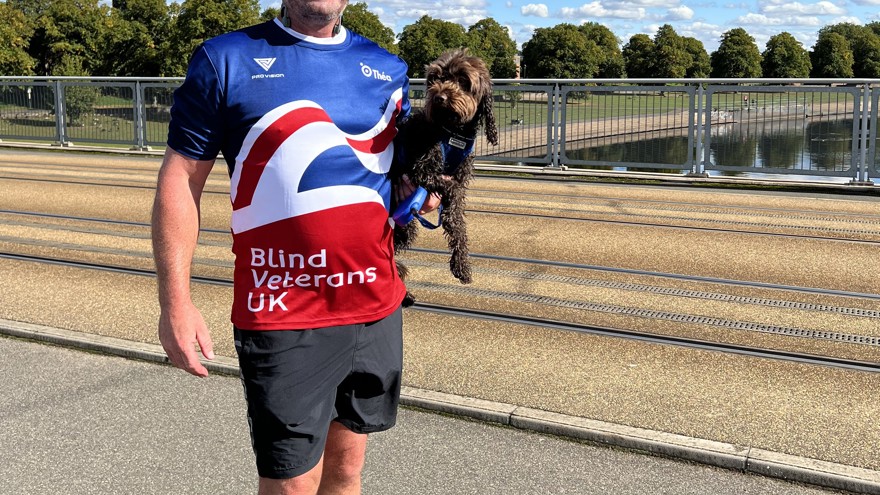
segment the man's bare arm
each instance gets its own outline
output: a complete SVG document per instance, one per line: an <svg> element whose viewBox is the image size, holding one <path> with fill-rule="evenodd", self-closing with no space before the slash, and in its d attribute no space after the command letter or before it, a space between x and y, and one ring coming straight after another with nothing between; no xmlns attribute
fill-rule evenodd
<svg viewBox="0 0 880 495"><path fill-rule="evenodd" d="M210 334L201 314L192 302L190 288L191 265L198 239L200 220L200 197L214 161L202 161L191 159L168 148L159 174L152 214L152 233L153 253L157 271L159 300L161 311L158 332L160 341L172 364L194 375L207 377L208 371L199 361L194 344L198 343L203 355L208 359L214 358Z"/></svg>

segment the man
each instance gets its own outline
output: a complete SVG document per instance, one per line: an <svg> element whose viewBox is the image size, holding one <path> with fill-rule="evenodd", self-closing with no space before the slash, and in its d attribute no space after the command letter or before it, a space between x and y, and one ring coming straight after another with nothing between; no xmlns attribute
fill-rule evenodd
<svg viewBox="0 0 880 495"><path fill-rule="evenodd" d="M232 318L258 472L260 494L359 493L367 433L392 427L396 419L402 363L401 300L406 292L393 263L392 228L388 221L392 191L385 174L390 166L396 122L410 112L406 64L371 42L342 28L339 21L348 0L283 0L282 18L208 40L193 54L185 81L176 92L166 154L159 176L153 214L153 244L158 277L160 307L159 338L172 364L196 376L208 376L195 351L196 342L205 358L213 359L212 340L201 314L192 302L189 285L191 262L198 238L200 196L218 152L223 152L231 177L233 251L235 260ZM406 196L413 188L403 183L396 194ZM435 196L423 208L430 212L440 201Z"/></svg>

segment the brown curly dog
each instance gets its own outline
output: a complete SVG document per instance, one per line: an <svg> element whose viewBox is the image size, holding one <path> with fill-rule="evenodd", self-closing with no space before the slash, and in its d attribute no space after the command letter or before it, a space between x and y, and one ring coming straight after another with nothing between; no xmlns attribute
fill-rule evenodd
<svg viewBox="0 0 880 495"><path fill-rule="evenodd" d="M471 283L471 269L468 253L468 238L464 213L466 188L473 175L473 149L479 126L483 125L487 141L496 146L498 137L493 110L493 98L491 78L486 66L480 58L470 55L465 48L448 51L426 66L427 89L424 110L416 112L402 124L395 142L398 148L397 159L392 167L390 178L396 184L404 174L414 186L421 186L430 193L439 193L441 200L440 222L451 253L450 272L463 283ZM412 246L420 225L415 219L404 227L395 227L395 250L400 251ZM405 278L407 270L399 261L397 267L401 278ZM404 305L411 305L415 299L408 293Z"/></svg>

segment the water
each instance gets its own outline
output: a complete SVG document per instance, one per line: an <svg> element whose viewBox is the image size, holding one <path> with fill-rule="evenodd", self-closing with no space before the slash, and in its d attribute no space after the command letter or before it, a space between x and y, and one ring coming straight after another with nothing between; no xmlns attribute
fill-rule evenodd
<svg viewBox="0 0 880 495"><path fill-rule="evenodd" d="M748 121L712 126L711 138L708 143L709 163L704 170L711 176L729 176L768 179L801 180L846 183L856 176L851 170L853 119L824 120L801 118L759 122ZM678 165L686 163L689 151L687 135L682 130L653 133L658 137L625 141L566 151L567 158L591 162L570 167L627 171L645 171L675 173L684 173L678 168L663 168L663 165ZM603 167L595 162L632 164L637 163L653 164L647 167Z"/></svg>

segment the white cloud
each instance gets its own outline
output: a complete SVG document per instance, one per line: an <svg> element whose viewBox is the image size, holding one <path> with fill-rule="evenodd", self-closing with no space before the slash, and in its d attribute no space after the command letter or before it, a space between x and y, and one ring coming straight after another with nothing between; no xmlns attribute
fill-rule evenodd
<svg viewBox="0 0 880 495"><path fill-rule="evenodd" d="M653 37L657 32L659 30L660 26L659 24L652 24L644 26L643 27L641 33L647 34L653 38Z"/></svg>
<svg viewBox="0 0 880 495"><path fill-rule="evenodd" d="M665 19L670 20L687 20L692 19L694 15L694 11L685 5L679 6L668 9Z"/></svg>
<svg viewBox="0 0 880 495"><path fill-rule="evenodd" d="M762 14L750 13L739 17L735 20L739 23L747 25L779 25L783 24L782 18L772 18Z"/></svg>
<svg viewBox="0 0 880 495"><path fill-rule="evenodd" d="M522 48L522 44L528 41L533 37L535 29L539 27L534 25L524 24L526 25L520 25L513 29L512 30L514 33L513 37L517 44L517 48L520 49Z"/></svg>
<svg viewBox="0 0 880 495"><path fill-rule="evenodd" d="M831 20L831 21L826 24L830 24L828 25L843 23L849 23L859 25L863 25L863 20L857 17L851 16L841 16Z"/></svg>
<svg viewBox="0 0 880 495"><path fill-rule="evenodd" d="M392 12L398 22L407 25L426 15L432 18L460 24L467 27L489 16L488 12L483 8L484 2L476 1L460 0L456 2L444 2L443 6L439 8L435 6L428 7L425 2L414 2L399 6Z"/></svg>
<svg viewBox="0 0 880 495"><path fill-rule="evenodd" d="M760 14L749 13L743 16L738 17L735 22L743 25L766 26L819 26L823 24L818 17L812 16L783 16L773 17Z"/></svg>
<svg viewBox="0 0 880 495"><path fill-rule="evenodd" d="M846 10L828 1L821 1L814 4L804 4L799 2L777 3L761 7L760 12L768 14L773 14L780 13L784 14L821 15L841 15L846 13Z"/></svg>
<svg viewBox="0 0 880 495"><path fill-rule="evenodd" d="M400 18L417 19L425 15L429 15L433 18L437 18L436 13L423 9L398 9L394 11L394 15Z"/></svg>
<svg viewBox="0 0 880 495"><path fill-rule="evenodd" d="M716 49L720 41L722 35L725 30L721 26L713 24L698 21L685 25L681 26L677 29L678 35L695 38L703 42L704 47L709 54Z"/></svg>
<svg viewBox="0 0 880 495"><path fill-rule="evenodd" d="M853 3L864 6L880 6L880 0L853 0Z"/></svg>
<svg viewBox="0 0 880 495"><path fill-rule="evenodd" d="M442 17L443 13L448 10L459 9L467 9L476 12L488 12L488 4L486 0L446 0L442 4L428 0L381 0L383 1L370 2L368 9L373 12L376 7L384 7L388 12L407 11L415 11L424 12L433 18L447 20Z"/></svg>
<svg viewBox="0 0 880 495"><path fill-rule="evenodd" d="M643 19L646 15L645 9L640 7L635 9L631 8L627 9L611 10L604 7L600 1L596 0L588 4L585 4L577 8L563 7L558 14L562 18L574 19L589 18L607 18L630 19Z"/></svg>
<svg viewBox="0 0 880 495"><path fill-rule="evenodd" d="M716 38L720 38L724 30L718 25L701 22L694 22L690 24L681 26L677 31L681 36L693 37L702 40Z"/></svg>
<svg viewBox="0 0 880 495"><path fill-rule="evenodd" d="M804 32L794 32L796 33L791 33L795 38L798 41L802 44L805 49L810 49L815 43L817 36L816 34L808 34Z"/></svg>
<svg viewBox="0 0 880 495"><path fill-rule="evenodd" d="M628 10L634 7L657 8L673 8L680 5L680 0L604 0L603 3L608 10Z"/></svg>
<svg viewBox="0 0 880 495"><path fill-rule="evenodd" d="M529 4L524 6L520 8L522 16L532 16L545 18L549 16L549 10L546 4Z"/></svg>
<svg viewBox="0 0 880 495"><path fill-rule="evenodd" d="M702 32L720 29L720 26L713 24L701 22L695 22L690 25L690 29L697 31L702 31Z"/></svg>

